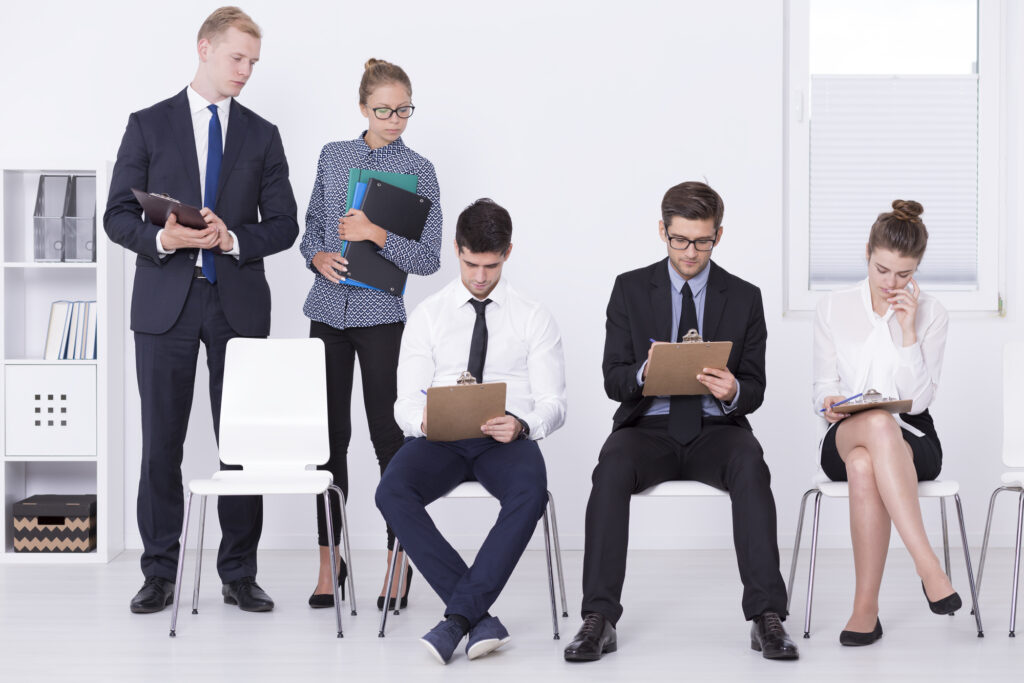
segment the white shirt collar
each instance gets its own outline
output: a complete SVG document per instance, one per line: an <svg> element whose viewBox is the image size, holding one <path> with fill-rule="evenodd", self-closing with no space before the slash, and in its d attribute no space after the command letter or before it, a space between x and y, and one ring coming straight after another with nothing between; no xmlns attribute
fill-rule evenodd
<svg viewBox="0 0 1024 683"><path fill-rule="evenodd" d="M450 302L453 307L457 308L468 303L471 298L476 298L469 291L461 281L461 277L457 277L453 284ZM485 298L490 299L492 303L501 306L505 305L508 297L508 284L503 276L494 288Z"/></svg>
<svg viewBox="0 0 1024 683"><path fill-rule="evenodd" d="M883 316L879 316L874 310L872 302L869 278L865 278L860 285L862 302L871 322L886 323L886 325L895 312L891 305Z"/></svg>
<svg viewBox="0 0 1024 683"><path fill-rule="evenodd" d="M191 84L185 89L188 99L191 113L194 115L207 108L212 104L218 107L219 113L226 113L229 111L232 98L227 98L217 103L212 103L207 100L194 89Z"/></svg>

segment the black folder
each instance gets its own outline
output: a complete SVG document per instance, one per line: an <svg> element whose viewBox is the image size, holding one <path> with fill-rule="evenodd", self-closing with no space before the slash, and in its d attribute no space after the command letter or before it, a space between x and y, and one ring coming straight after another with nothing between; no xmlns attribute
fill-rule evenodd
<svg viewBox="0 0 1024 683"><path fill-rule="evenodd" d="M132 192L142 207L148 220L153 224L162 228L171 214L175 215L178 223L183 226L198 229L205 229L207 224L198 208L183 203L166 195L144 192L133 188Z"/></svg>
<svg viewBox="0 0 1024 683"><path fill-rule="evenodd" d="M409 239L419 241L433 202L428 199L377 179L370 179L360 208L371 222L393 233ZM355 285L368 286L396 296L403 295L408 274L380 255L376 244L369 241L348 242L343 256L348 260L348 283Z"/></svg>

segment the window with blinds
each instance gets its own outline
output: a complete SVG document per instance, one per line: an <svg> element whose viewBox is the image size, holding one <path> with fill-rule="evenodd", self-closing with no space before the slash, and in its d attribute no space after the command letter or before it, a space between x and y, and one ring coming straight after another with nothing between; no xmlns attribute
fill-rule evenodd
<svg viewBox="0 0 1024 683"><path fill-rule="evenodd" d="M913 199L924 205L923 219L929 231L928 247L917 277L924 287L975 288L978 283L978 84L976 75L875 76L811 75L809 191L810 253L810 287L827 289L865 277L864 247L869 229L878 214L889 210L893 199Z"/></svg>
<svg viewBox="0 0 1024 683"><path fill-rule="evenodd" d="M1001 94L1008 88L1003 64L1011 47L1007 39L1006 0L786 0L784 158L786 183L784 203L786 310L812 311L823 292L856 282L866 276L865 248L871 226L896 198L921 202L930 239L916 279L950 310L1002 311L999 289L1006 272L1000 255L1006 194Z"/></svg>

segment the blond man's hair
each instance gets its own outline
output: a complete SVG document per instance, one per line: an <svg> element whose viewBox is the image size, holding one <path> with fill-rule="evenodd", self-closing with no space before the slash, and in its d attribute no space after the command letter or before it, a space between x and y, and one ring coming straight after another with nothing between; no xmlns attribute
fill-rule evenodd
<svg viewBox="0 0 1024 683"><path fill-rule="evenodd" d="M212 42L216 37L225 32L228 28L233 27L258 39L262 38L261 31L259 27L247 13L235 6L225 6L217 9L204 21L199 30L197 37L197 43L204 38Z"/></svg>

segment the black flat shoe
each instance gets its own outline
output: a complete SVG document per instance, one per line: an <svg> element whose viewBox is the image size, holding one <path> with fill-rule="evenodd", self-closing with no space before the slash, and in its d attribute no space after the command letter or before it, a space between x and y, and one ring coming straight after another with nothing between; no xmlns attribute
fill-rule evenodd
<svg viewBox="0 0 1024 683"><path fill-rule="evenodd" d="M407 571L405 579L405 584L403 594L399 602L399 609L403 609L407 607L408 601L408 596L413 570L411 565L407 565ZM377 603L378 610L383 611L385 598L382 596L378 596ZM390 598L388 601L388 610L395 610L396 598Z"/></svg>
<svg viewBox="0 0 1024 683"><path fill-rule="evenodd" d="M937 601L931 601L928 597L922 580L922 590L925 595L931 611L936 614L943 615L951 614L962 608L962 601L958 593L955 592Z"/></svg>
<svg viewBox="0 0 1024 683"><path fill-rule="evenodd" d="M244 577L222 585L222 595L225 604L236 605L243 611L254 612L264 612L271 611L275 603L255 581L254 577Z"/></svg>
<svg viewBox="0 0 1024 683"><path fill-rule="evenodd" d="M130 612L138 614L153 613L161 611L167 606L172 604L175 582L156 576L146 578L142 587L133 598L130 603Z"/></svg>
<svg viewBox="0 0 1024 683"><path fill-rule="evenodd" d="M794 660L799 658L797 647L785 631L780 617L776 612L767 611L754 618L751 630L751 649L760 652L765 659Z"/></svg>
<svg viewBox="0 0 1024 683"><path fill-rule="evenodd" d="M880 620L876 619L876 624L873 630L867 633L845 630L841 631L839 638L840 645L849 646L864 646L872 644L881 638L883 633Z"/></svg>
<svg viewBox="0 0 1024 683"><path fill-rule="evenodd" d="M588 613L584 618L584 622L572 641L564 650L564 660L574 662L598 661L606 653L614 653L617 649L617 634L613 625L600 613Z"/></svg>
<svg viewBox="0 0 1024 683"><path fill-rule="evenodd" d="M309 606L313 608L327 608L334 607L334 597L333 593L322 594L318 593L314 593L310 597L308 601ZM347 566L343 559L338 558L339 563L337 579L340 591L340 597L343 602L345 599L345 584L348 574Z"/></svg>

